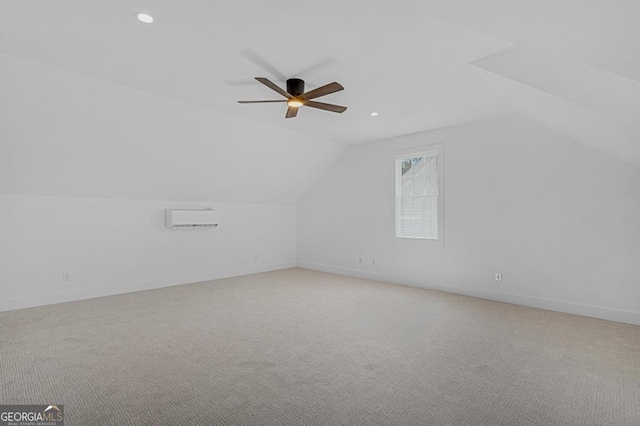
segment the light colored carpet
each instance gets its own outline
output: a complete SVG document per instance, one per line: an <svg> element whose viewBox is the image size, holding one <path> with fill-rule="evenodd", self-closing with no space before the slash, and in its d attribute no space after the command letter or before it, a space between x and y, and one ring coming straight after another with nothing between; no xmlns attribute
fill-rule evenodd
<svg viewBox="0 0 640 426"><path fill-rule="evenodd" d="M67 425L205 425L228 424L265 425L288 424L333 425L640 425L640 327L299 269L287 270L9 312L0 313L1 403L64 403Z"/></svg>

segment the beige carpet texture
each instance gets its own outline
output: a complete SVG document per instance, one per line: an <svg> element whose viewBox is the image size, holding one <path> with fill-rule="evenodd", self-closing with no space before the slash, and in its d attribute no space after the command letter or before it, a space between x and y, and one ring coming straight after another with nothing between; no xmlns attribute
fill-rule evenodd
<svg viewBox="0 0 640 426"><path fill-rule="evenodd" d="M5 404L64 404L66 426L125 425L640 425L640 327L414 288L294 268L259 274L0 313L0 403Z"/></svg>

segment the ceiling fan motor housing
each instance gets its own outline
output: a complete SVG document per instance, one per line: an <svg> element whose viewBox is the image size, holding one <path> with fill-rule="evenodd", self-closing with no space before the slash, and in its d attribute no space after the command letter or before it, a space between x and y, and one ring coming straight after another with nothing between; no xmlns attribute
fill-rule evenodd
<svg viewBox="0 0 640 426"><path fill-rule="evenodd" d="M287 79L287 92L293 96L296 97L302 95L304 92L305 84L303 80L297 78Z"/></svg>

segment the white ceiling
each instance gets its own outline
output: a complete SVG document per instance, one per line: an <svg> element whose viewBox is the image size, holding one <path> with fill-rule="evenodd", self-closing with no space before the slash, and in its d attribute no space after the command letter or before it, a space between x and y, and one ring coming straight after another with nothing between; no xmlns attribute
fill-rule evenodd
<svg viewBox="0 0 640 426"><path fill-rule="evenodd" d="M473 62L483 76L512 107L525 116L621 160L640 167L640 82L619 75L539 53L530 49L517 47Z"/></svg>
<svg viewBox="0 0 640 426"><path fill-rule="evenodd" d="M113 0L107 1L66 0L62 1L23 1L5 2L0 5L0 48L1 52L257 121L338 142L357 143L503 115L511 110L467 63L508 47L510 43L491 36L439 21L412 1L338 1L304 2L287 0L269 1L175 1L163 0L147 1ZM254 80L255 76L264 76L283 86L286 78L299 77L308 81L308 89L334 81L340 82L346 89L318 100L347 105L348 111L341 115L305 108L295 120L284 120L285 105L238 105L236 100L277 99L281 97ZM154 15L155 23L146 25L136 21L135 13L143 9ZM374 120L368 115L372 110L381 113Z"/></svg>
<svg viewBox="0 0 640 426"><path fill-rule="evenodd" d="M637 22L640 15L640 0L485 0L481 1L457 0L434 0L419 3L422 9L447 22L512 42L513 46L471 63L507 104L517 113L630 164L640 167L640 26Z"/></svg>
<svg viewBox="0 0 640 426"><path fill-rule="evenodd" d="M348 145L485 119L516 112L624 161L640 166L640 24L640 0L366 0L306 2L287 0L206 1L134 0L0 0L0 193L254 202L297 202ZM318 100L348 106L344 115L304 108L296 119L284 119L284 104L238 105L236 100L275 99L279 96L252 79L256 76L266 77L283 86L287 77L305 78L308 89L333 81L342 82L346 89ZM134 16L144 10L156 18L152 25L141 24Z"/></svg>
<svg viewBox="0 0 640 426"><path fill-rule="evenodd" d="M241 118L128 88L115 84L0 54L0 100L0 194L52 195L60 196L253 203L296 203L344 150L343 145L260 123L249 123Z"/></svg>
<svg viewBox="0 0 640 426"><path fill-rule="evenodd" d="M511 111L503 99L468 64L473 61L515 46L522 46L631 78L640 79L640 26L635 22L640 13L640 2L633 0L377 0L304 2L289 0L216 1L112 0L105 2L81 0L27 1L0 2L0 52L247 118L334 141L357 143L503 115ZM347 90L322 99L350 107L342 116L306 108L296 120L284 120L284 105L238 105L236 99L275 99L279 96L251 78L263 75L282 85L287 77L303 77L311 88L337 79ZM157 21L149 26L134 19L139 10L151 13ZM370 111L381 112L374 120L368 116Z"/></svg>
<svg viewBox="0 0 640 426"><path fill-rule="evenodd" d="M422 10L449 23L494 36L520 46L631 78L640 80L640 26L637 19L640 14L640 2L636 0L432 0L423 1L415 0Z"/></svg>

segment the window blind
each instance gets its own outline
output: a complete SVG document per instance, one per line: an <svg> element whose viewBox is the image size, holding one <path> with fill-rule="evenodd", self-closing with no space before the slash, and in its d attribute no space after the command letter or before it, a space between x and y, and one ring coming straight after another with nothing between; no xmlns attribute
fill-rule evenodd
<svg viewBox="0 0 640 426"><path fill-rule="evenodd" d="M433 151L402 155L396 158L396 237L431 239L438 239L438 153Z"/></svg>

